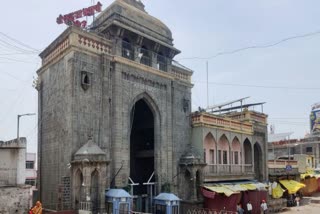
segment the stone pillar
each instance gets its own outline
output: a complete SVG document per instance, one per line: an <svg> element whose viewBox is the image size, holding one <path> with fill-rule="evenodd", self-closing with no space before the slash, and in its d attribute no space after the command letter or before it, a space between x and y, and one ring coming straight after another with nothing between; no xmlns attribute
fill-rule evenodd
<svg viewBox="0 0 320 214"><path fill-rule="evenodd" d="M122 39L120 38L116 38L114 41L114 46L112 52L112 54L119 56L122 56Z"/></svg>

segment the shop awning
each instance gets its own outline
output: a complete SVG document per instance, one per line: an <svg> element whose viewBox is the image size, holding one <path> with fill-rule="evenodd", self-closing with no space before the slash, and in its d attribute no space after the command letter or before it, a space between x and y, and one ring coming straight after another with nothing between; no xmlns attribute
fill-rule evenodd
<svg viewBox="0 0 320 214"><path fill-rule="evenodd" d="M266 190L267 185L258 182L254 183L243 183L239 182L240 183L217 184L213 185L209 185L203 186L204 188L205 189L213 192L220 193L224 194L229 197L230 196L234 194L238 194L242 191L257 190Z"/></svg>
<svg viewBox="0 0 320 214"><path fill-rule="evenodd" d="M237 194L241 192L234 191L227 187L228 186L222 185L220 186L205 186L205 188L214 192L218 193L222 193L229 197L230 196L233 194Z"/></svg>
<svg viewBox="0 0 320 214"><path fill-rule="evenodd" d="M302 188L306 186L306 185L301 183L294 180L280 180L279 182L287 189L289 194L294 194Z"/></svg>
<svg viewBox="0 0 320 214"><path fill-rule="evenodd" d="M253 184L250 183L246 184L242 184L240 185L248 190L256 190L257 188L257 186Z"/></svg>
<svg viewBox="0 0 320 214"><path fill-rule="evenodd" d="M280 198L282 197L284 192L286 191L282 189L280 185L281 184L276 183L276 185L273 189L272 187L272 197L278 199L276 198Z"/></svg>

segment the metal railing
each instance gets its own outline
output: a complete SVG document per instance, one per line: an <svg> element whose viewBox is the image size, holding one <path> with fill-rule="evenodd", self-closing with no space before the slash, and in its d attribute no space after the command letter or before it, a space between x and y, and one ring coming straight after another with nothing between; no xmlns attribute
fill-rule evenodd
<svg viewBox="0 0 320 214"><path fill-rule="evenodd" d="M80 202L80 205L79 210L92 211L92 203L90 202Z"/></svg>
<svg viewBox="0 0 320 214"><path fill-rule="evenodd" d="M167 65L166 61L167 63L167 58L159 54L157 54L157 63L158 69L163 71L167 71Z"/></svg>
<svg viewBox="0 0 320 214"><path fill-rule="evenodd" d="M163 71L167 72L167 64L163 62L159 62L159 60L157 64L158 69Z"/></svg>
<svg viewBox="0 0 320 214"><path fill-rule="evenodd" d="M134 49L133 45L132 45L129 43L125 41L122 41L122 57L132 60L134 60Z"/></svg>
<svg viewBox="0 0 320 214"><path fill-rule="evenodd" d="M156 59L154 59L156 62L157 69L163 71L167 72L168 70L168 63L172 62L170 61L172 60L168 58L152 51L148 50L144 48L137 47L137 48L142 55L140 59L140 63L148 66L152 67L152 57L150 57L154 55ZM136 46L135 46L130 43L126 41L122 41L122 48L121 46L122 53L122 57L135 61L138 57L135 57L135 51Z"/></svg>
<svg viewBox="0 0 320 214"><path fill-rule="evenodd" d="M151 66L151 58L147 56L143 55L140 60L140 63L148 66Z"/></svg>

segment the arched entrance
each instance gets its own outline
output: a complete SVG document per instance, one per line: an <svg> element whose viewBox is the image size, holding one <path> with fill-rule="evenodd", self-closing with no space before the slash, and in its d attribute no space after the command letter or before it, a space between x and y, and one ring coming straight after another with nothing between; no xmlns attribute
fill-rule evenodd
<svg viewBox="0 0 320 214"><path fill-rule="evenodd" d="M144 99L139 99L134 105L131 111L130 134L130 177L134 182L140 184L133 187L133 195L139 195L148 194L147 186L142 183L147 183L155 169L154 165L154 161L155 127L155 119L154 115L149 106ZM151 180L151 182L154 181L154 175Z"/></svg>
<svg viewBox="0 0 320 214"><path fill-rule="evenodd" d="M262 181L263 180L262 165L262 151L260 146L259 143L255 143L254 146L254 163L255 163L254 167L255 177L258 181Z"/></svg>

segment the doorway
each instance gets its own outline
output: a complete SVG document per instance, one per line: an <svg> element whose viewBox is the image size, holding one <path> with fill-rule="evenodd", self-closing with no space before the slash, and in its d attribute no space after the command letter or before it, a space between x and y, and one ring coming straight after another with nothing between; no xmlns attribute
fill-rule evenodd
<svg viewBox="0 0 320 214"><path fill-rule="evenodd" d="M154 115L149 106L144 99L139 99L134 105L131 111L130 122L130 128L131 132L130 137L130 177L134 182L140 184L133 187L133 195L141 195L148 194L147 185L142 185L149 180L155 169L154 164L154 144L155 140L154 131L155 130L154 126L155 122ZM154 181L154 175L150 181L150 182Z"/></svg>

